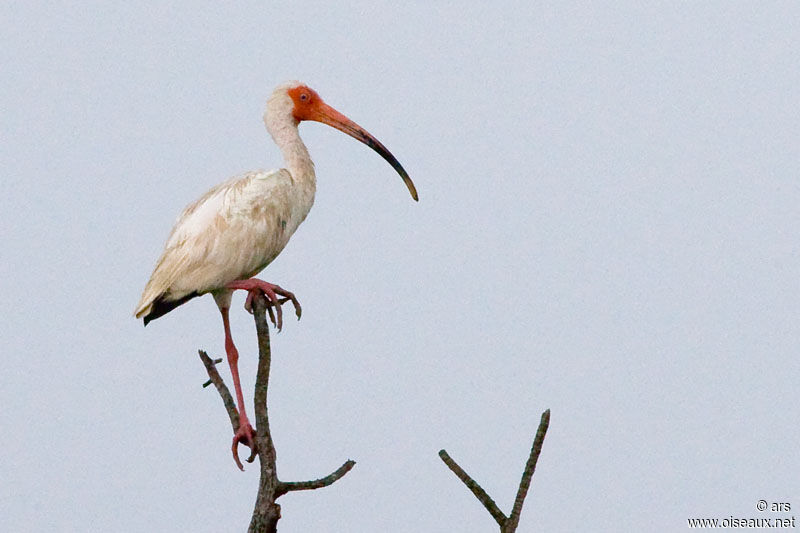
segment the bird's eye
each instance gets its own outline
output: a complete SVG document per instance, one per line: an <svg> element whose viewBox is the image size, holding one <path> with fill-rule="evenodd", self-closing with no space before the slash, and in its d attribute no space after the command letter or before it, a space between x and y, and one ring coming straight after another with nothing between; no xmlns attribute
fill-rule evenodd
<svg viewBox="0 0 800 533"><path fill-rule="evenodd" d="M301 93L300 98L301 101L306 102L309 100L309 96L308 93Z"/></svg>

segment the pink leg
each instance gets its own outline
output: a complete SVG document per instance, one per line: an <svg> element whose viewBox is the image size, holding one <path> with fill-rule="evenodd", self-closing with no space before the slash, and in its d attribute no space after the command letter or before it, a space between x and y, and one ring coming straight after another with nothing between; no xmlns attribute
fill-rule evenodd
<svg viewBox="0 0 800 533"><path fill-rule="evenodd" d="M299 320L301 316L301 306L293 293L283 289L277 285L273 284L254 278L234 281L227 284L225 288L232 289L247 290L249 294L245 305L249 312L252 308L252 299L256 293L261 292L266 296L269 304L268 310L272 321L279 332L282 328L282 310L281 305L287 301L291 301L295 309L296 314ZM277 320L272 316L272 307L274 307L276 312ZM278 298L279 295L285 298Z"/></svg>
<svg viewBox="0 0 800 533"><path fill-rule="evenodd" d="M222 316L225 333L225 345L227 356L233 379L238 407L240 425L233 438L232 449L233 456L236 463L240 470L244 470L241 462L238 456L238 445L240 442L251 448L251 454L247 461L252 463L255 458L257 451L255 437L255 432L250 423L246 414L238 369L238 351L233 342L230 329L228 308L219 308Z"/></svg>

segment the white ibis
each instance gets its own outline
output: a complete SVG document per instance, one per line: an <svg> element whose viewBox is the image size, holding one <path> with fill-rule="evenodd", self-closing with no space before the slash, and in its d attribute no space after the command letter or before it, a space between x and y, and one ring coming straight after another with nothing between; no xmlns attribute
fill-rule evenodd
<svg viewBox="0 0 800 533"><path fill-rule="evenodd" d="M234 383L240 419L240 427L233 437L232 452L238 467L242 469L237 449L240 442L251 448L250 462L254 459L256 451L253 429L247 417L238 372L238 353L231 336L229 321L229 309L233 291L239 289L248 291L246 307L249 311L253 296L260 291L267 297L272 323L280 330L282 326L281 304L291 300L299 320L302 310L294 295L278 286L252 277L273 261L284 248L313 205L316 181L313 162L298 132L299 122L306 120L321 122L344 132L375 150L398 172L416 201L418 196L413 182L396 158L371 134L325 103L314 90L298 82L288 82L276 88L267 101L264 119L267 130L283 154L285 169L250 172L217 185L183 210L168 238L164 250L145 288L135 311L136 318L142 318L145 325L196 296L211 293L221 313L225 336L225 347Z"/></svg>

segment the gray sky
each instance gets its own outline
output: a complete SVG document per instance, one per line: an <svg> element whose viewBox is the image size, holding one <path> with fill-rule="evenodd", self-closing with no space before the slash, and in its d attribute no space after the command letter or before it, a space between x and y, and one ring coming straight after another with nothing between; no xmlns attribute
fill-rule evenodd
<svg viewBox="0 0 800 533"><path fill-rule="evenodd" d="M7 531L244 531L256 493L257 468L239 473L229 454L231 430L216 392L199 387L206 377L195 350L224 354L221 321L211 297L198 298L145 328L130 315L178 212L211 186L243 171L283 164L260 119L266 98L277 83L299 78L381 140L407 168L421 195L416 205L391 167L359 143L318 123L300 127L318 168L317 203L285 251L261 276L296 292L305 312L275 337L270 408L280 476L287 481L319 477L352 457L358 466L332 488L283 497L281 531L483 532L496 530L491 517L436 457L445 447L508 512L542 410L552 408L551 424L519 531L683 531L688 517L789 517L792 513L758 513L756 501L787 502L799 510L800 257L799 62L800 9L796 4L728 2L548 6L528 2L444 3L349 2L347 7L308 1L297 4L164 7L159 3L10 5L0 6L0 162L3 169L1 274L6 312L0 328L4 366L0 379L0 529ZM233 324L247 396L251 395L256 359L255 333L241 294L234 298Z"/></svg>

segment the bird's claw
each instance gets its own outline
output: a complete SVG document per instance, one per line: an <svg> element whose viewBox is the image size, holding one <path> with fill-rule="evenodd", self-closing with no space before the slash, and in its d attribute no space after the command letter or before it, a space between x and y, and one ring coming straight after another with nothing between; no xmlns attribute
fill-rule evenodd
<svg viewBox="0 0 800 533"><path fill-rule="evenodd" d="M248 295L245 302L245 308L248 313L253 314L253 299L257 293L263 293L267 299L267 310L271 323L275 326L278 331L282 331L282 304L291 301L294 307L298 321L301 317L302 309L297 299L293 293L282 288L276 285L272 285L252 289L248 291ZM273 306L276 311L273 313ZM284 297L279 299L279 295Z"/></svg>
<svg viewBox="0 0 800 533"><path fill-rule="evenodd" d="M238 444L241 443L249 447L252 450L250 456L246 459L248 463L252 463L257 455L257 447L255 437L255 432L249 422L241 425L233 437L232 448L232 452L236 465L240 470L244 471L244 469L238 454Z"/></svg>
<svg viewBox="0 0 800 533"><path fill-rule="evenodd" d="M256 293L255 289L248 292L244 307L247 312L252 315L254 313L253 304L253 300ZM269 302L268 305L269 307Z"/></svg>

